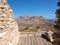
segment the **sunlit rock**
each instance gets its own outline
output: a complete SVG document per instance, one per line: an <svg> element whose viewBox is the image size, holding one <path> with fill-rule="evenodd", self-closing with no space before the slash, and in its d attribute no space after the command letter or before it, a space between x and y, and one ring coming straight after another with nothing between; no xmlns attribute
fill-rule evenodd
<svg viewBox="0 0 60 45"><path fill-rule="evenodd" d="M16 21L13 16L13 13L10 7L7 2L7 0L0 0L0 45L17 45L19 38L18 26Z"/></svg>

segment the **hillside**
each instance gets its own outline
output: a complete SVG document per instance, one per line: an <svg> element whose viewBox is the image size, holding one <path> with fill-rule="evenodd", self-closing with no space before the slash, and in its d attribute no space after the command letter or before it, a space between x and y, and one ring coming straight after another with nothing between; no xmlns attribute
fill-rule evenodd
<svg viewBox="0 0 60 45"><path fill-rule="evenodd" d="M19 17L16 19L18 23L19 27L19 31L27 31L25 30L30 31L37 31L38 29L45 30L53 30L52 27L53 29L54 22L50 20L48 20L41 16L22 16L20 17Z"/></svg>

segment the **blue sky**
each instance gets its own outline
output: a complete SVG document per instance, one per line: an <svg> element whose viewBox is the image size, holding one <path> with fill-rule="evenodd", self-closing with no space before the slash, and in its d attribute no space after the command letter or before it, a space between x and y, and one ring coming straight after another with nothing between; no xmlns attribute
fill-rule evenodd
<svg viewBox="0 0 60 45"><path fill-rule="evenodd" d="M57 1L59 0L8 0L8 4L9 3L11 8L13 9L14 15L15 17L24 16L42 16L48 19L54 19L55 18L55 14L57 7Z"/></svg>

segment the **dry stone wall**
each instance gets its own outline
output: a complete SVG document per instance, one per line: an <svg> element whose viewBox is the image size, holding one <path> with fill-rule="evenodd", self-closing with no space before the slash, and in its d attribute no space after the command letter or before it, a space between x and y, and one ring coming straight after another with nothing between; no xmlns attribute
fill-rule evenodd
<svg viewBox="0 0 60 45"><path fill-rule="evenodd" d="M13 13L10 7L7 2L7 0L0 0L0 45L17 45L19 38L18 26L16 21L13 16Z"/></svg>

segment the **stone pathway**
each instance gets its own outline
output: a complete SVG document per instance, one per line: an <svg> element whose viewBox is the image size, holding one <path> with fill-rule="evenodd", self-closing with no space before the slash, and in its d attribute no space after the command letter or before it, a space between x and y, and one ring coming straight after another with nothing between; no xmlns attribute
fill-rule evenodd
<svg viewBox="0 0 60 45"><path fill-rule="evenodd" d="M41 38L41 36L34 36L35 33L32 33L32 32L30 33L28 32L28 33L26 32L25 33L22 33L22 32L20 33L21 35L20 35L20 40L19 40L18 45L53 45L51 43L45 40L45 39ZM22 34L21 33L22 33Z"/></svg>

